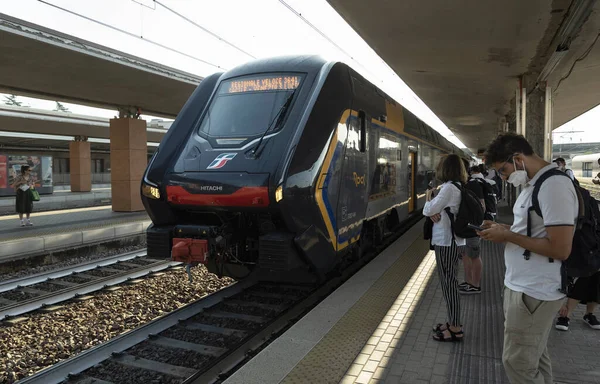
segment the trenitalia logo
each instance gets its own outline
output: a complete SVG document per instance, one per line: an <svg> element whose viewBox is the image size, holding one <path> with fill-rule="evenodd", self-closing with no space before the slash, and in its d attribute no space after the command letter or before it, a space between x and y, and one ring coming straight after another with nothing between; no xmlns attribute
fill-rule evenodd
<svg viewBox="0 0 600 384"><path fill-rule="evenodd" d="M236 153L225 153L218 155L209 165L206 169L218 169L223 167L229 161L233 159L236 155Z"/></svg>

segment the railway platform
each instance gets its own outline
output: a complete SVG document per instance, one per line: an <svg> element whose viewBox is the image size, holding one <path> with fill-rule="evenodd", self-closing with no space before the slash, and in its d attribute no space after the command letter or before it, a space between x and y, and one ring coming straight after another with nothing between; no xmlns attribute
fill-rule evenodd
<svg viewBox="0 0 600 384"><path fill-rule="evenodd" d="M502 365L503 319L501 294L505 269L502 245L485 242L481 245L484 268L481 294L461 296L465 337L463 343L442 343L432 340L432 325L445 321L446 310L436 269L435 257L421 233L422 225L417 224L287 331L226 380L226 384L325 383L408 383L509 384ZM549 345L553 366L555 383L600 383L600 332L590 328L582 321L584 306L580 305L572 318L570 330L566 332L552 330ZM501 207L499 221L512 223L510 208Z"/></svg>
<svg viewBox="0 0 600 384"><path fill-rule="evenodd" d="M18 215L12 215L0 216L0 262L8 261L73 248L107 242L137 235L143 235L146 229L151 222L145 211L132 213L123 213L113 212L110 205L43 212L34 212L30 218L34 225L29 227L21 227Z"/></svg>
<svg viewBox="0 0 600 384"><path fill-rule="evenodd" d="M93 184L91 192L71 192L70 186L55 186L53 194L41 195L40 201L34 203L34 211L38 212L56 210L79 208L94 206L110 205L112 200L111 193L111 184ZM15 196L5 196L0 198L0 217L4 215L12 215L15 211Z"/></svg>

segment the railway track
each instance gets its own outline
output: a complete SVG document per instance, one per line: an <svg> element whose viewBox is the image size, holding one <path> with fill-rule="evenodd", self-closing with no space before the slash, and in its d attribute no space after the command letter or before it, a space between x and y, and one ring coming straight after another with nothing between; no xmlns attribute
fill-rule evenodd
<svg viewBox="0 0 600 384"><path fill-rule="evenodd" d="M139 251L117 255L104 259L91 261L81 264L26 277L10 280L0 283L0 320L6 320L33 311L41 309L109 287L138 279L180 264L172 261L150 259L146 257L146 251Z"/></svg>
<svg viewBox="0 0 600 384"><path fill-rule="evenodd" d="M144 325L21 380L23 384L39 383L48 384L63 382L83 384L187 383L213 383L222 381L252 356L267 345L373 258L382 250L403 234L411 225L407 225L387 238L378 248L344 268L340 274L317 286L265 283L259 282L252 276L158 318ZM410 224L418 222L416 217Z"/></svg>

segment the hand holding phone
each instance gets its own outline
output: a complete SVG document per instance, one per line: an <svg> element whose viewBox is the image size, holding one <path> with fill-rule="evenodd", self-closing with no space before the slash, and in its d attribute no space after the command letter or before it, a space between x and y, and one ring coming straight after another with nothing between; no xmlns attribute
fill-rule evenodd
<svg viewBox="0 0 600 384"><path fill-rule="evenodd" d="M470 223L466 226L468 226L468 228L478 231L482 231L485 229L481 227Z"/></svg>

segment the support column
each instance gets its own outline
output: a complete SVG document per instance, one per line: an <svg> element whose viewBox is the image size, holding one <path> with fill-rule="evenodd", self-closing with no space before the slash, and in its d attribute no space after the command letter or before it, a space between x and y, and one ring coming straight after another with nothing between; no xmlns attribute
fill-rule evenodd
<svg viewBox="0 0 600 384"><path fill-rule="evenodd" d="M140 119L125 117L110 120L110 150L111 172L112 210L116 212L131 212L144 210L140 195L140 188L142 177L147 165L147 142L146 121Z"/></svg>
<svg viewBox="0 0 600 384"><path fill-rule="evenodd" d="M91 154L90 143L88 142L86 137L76 137L75 140L69 143L70 155L70 183L72 192L90 192L92 188L91 175Z"/></svg>
<svg viewBox="0 0 600 384"><path fill-rule="evenodd" d="M553 111L552 94L551 89L548 85L545 90L545 110L544 133L544 159L549 162L552 161L553 154L552 151L552 141Z"/></svg>

